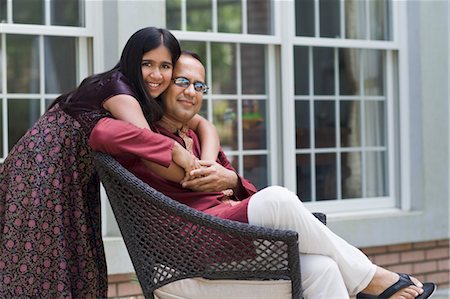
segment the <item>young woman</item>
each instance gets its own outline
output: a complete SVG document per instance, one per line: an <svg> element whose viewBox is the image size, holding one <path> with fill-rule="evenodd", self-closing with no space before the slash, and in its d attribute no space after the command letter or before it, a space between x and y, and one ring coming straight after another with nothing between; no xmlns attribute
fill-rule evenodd
<svg viewBox="0 0 450 299"><path fill-rule="evenodd" d="M112 117L126 121L140 128L143 140L152 135L152 150L170 149L169 154L159 158L158 163L168 167L176 164L187 171L198 167L198 161L181 146L171 139L152 132L148 124L161 117L161 108L154 101L170 84L173 68L180 54L179 42L168 30L150 27L139 30L132 35L125 46L118 64L109 71L86 78L77 89L57 98L49 109L17 143L10 152L0 170L0 298L34 297L39 298L107 298L107 272L101 233L99 183L90 154L91 150L87 143L91 130L99 120L105 117ZM202 145L207 152L204 159L216 158L219 146L218 136L213 126L197 115L189 125L204 139Z"/></svg>

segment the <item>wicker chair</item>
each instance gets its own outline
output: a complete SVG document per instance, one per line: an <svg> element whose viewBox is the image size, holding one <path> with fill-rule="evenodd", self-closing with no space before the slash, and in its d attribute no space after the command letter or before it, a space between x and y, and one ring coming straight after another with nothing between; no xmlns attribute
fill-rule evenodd
<svg viewBox="0 0 450 299"><path fill-rule="evenodd" d="M93 152L94 160L101 180L105 188L114 213L145 297L154 298L153 292L158 288L172 282L186 278L201 277L210 279L257 280L291 280L292 298L302 298L302 294L298 245L298 236L296 232L263 228L211 216L186 206L162 194L140 180L122 166L108 154ZM325 223L325 215L319 213L315 216Z"/></svg>

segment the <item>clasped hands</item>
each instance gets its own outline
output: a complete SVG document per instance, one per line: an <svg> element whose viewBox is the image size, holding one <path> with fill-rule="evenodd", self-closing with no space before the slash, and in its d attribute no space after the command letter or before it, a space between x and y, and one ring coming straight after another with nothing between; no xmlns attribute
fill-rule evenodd
<svg viewBox="0 0 450 299"><path fill-rule="evenodd" d="M183 180L180 182L184 188L188 188L194 191L207 192L215 192L222 191L228 189L234 189L237 185L238 181L238 177L235 172L224 167L218 163L214 161L208 160L197 160L199 167L188 172Z"/></svg>

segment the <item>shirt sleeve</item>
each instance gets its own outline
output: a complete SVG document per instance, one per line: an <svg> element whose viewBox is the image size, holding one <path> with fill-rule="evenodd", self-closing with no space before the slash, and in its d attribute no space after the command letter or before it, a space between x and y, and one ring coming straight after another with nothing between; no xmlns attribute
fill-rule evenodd
<svg viewBox="0 0 450 299"><path fill-rule="evenodd" d="M88 143L94 150L104 152L114 156L129 155L133 155L156 163L165 167L169 166L172 160L172 149L174 144L174 140L160 134L154 132L148 129L139 128L127 122L111 118L101 118L92 131L89 138Z"/></svg>
<svg viewBox="0 0 450 299"><path fill-rule="evenodd" d="M257 190L255 186L249 181L238 174L237 172L233 167L222 150L218 153L218 158L217 162L226 168L233 171L237 174L238 178L238 186L234 189L234 195L238 200L242 200L249 197L257 192Z"/></svg>

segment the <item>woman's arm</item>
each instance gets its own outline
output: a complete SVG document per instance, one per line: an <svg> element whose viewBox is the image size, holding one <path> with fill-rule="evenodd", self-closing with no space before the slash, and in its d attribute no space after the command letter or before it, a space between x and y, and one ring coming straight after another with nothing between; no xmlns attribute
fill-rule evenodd
<svg viewBox="0 0 450 299"><path fill-rule="evenodd" d="M201 160L209 160L216 161L217 159L220 148L220 142L218 134L216 129L214 125L200 115L195 115L188 123L189 127L196 132L199 137L202 151L201 156Z"/></svg>

